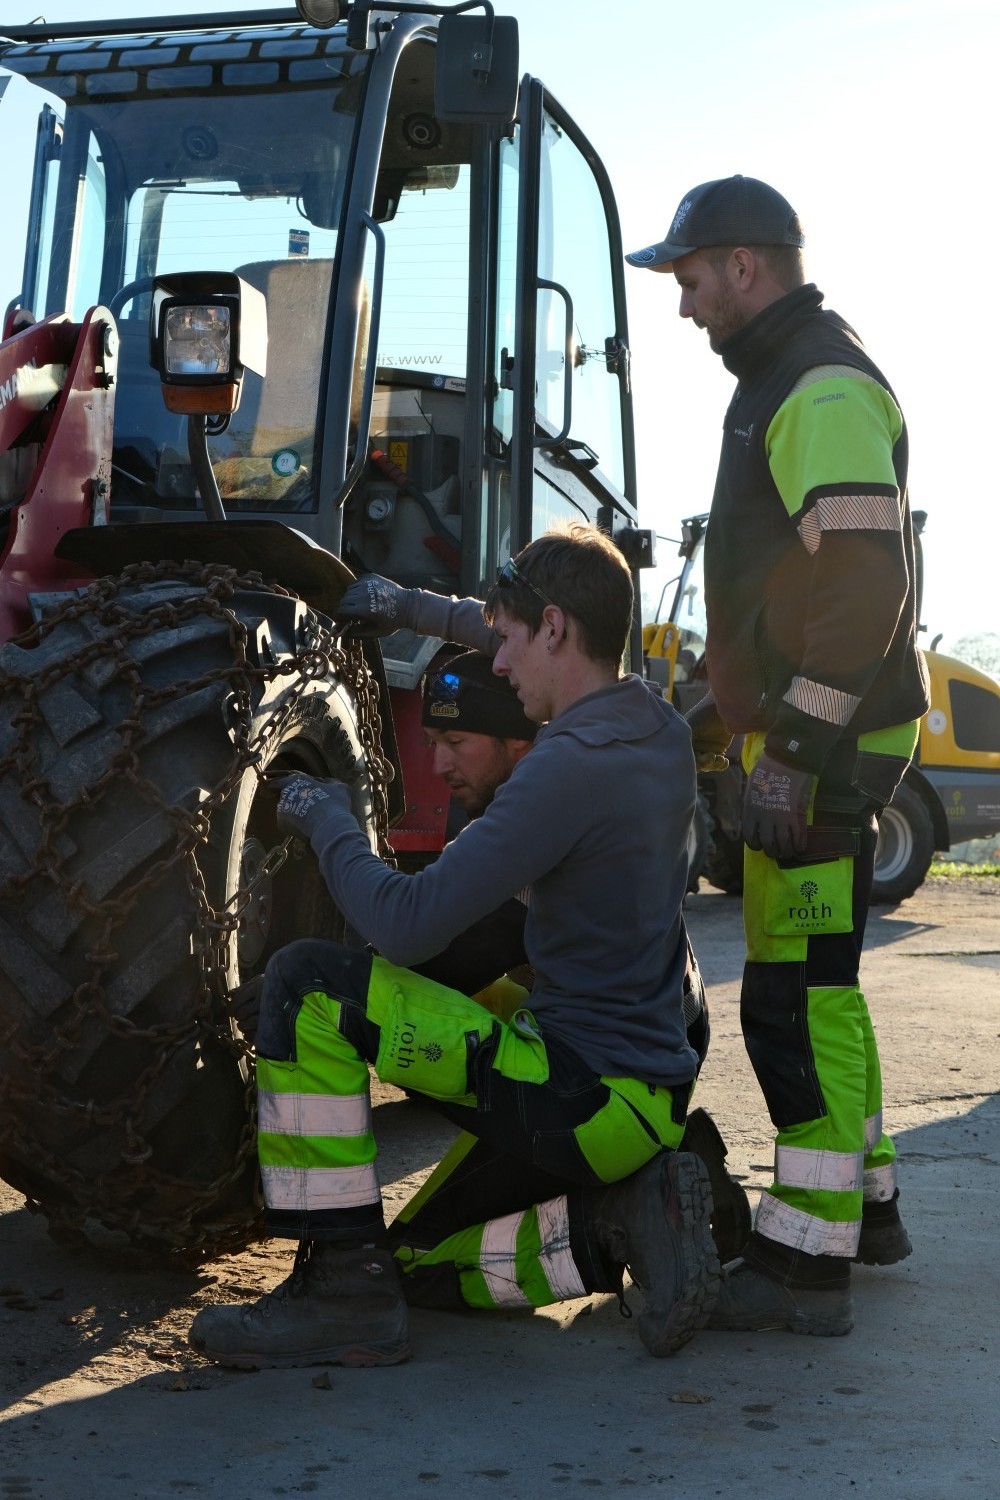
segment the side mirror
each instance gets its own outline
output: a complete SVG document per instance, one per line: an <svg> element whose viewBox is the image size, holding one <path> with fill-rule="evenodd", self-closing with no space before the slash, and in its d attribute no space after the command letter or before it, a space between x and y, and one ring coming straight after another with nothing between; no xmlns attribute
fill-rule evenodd
<svg viewBox="0 0 1000 1500"><path fill-rule="evenodd" d="M491 12L484 17L452 12L441 17L438 30L435 69L435 113L438 119L452 123L491 124L501 127L509 126L516 114L519 77L519 37L516 17L496 17Z"/></svg>

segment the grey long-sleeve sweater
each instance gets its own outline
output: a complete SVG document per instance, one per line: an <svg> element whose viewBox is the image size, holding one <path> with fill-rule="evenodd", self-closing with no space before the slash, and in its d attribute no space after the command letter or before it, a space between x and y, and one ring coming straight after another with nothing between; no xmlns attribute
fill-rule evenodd
<svg viewBox="0 0 1000 1500"><path fill-rule="evenodd" d="M371 852L366 838L339 803L316 812L310 836L332 894L352 926L389 961L404 966L430 958L468 925L526 887L532 888L524 945L537 974L530 1006L544 1034L559 1037L599 1074L674 1086L694 1078L696 1057L686 1041L682 1005L686 950L681 908L686 882L688 830L695 800L695 772L688 728L681 717L633 675L580 699L541 730L530 754L520 763L484 814L459 833L433 864L415 876L393 871Z"/></svg>

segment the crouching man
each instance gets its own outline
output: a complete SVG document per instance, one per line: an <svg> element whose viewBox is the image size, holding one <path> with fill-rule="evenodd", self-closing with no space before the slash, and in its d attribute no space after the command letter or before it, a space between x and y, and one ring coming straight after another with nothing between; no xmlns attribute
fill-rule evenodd
<svg viewBox="0 0 1000 1500"><path fill-rule="evenodd" d="M193 1321L190 1342L210 1359L236 1367L396 1363L410 1356L407 1307L528 1309L598 1292L621 1291L625 1267L646 1296L638 1334L653 1355L669 1355L706 1323L717 1295L719 1265L710 1229L711 1199L707 1170L697 1156L679 1151L698 1058L686 1039L683 1000L687 947L681 913L696 779L689 732L676 712L620 667L632 613L632 578L615 546L597 529L577 524L533 541L503 568L483 607L500 643L493 670L513 685L529 719L545 727L486 808L417 876L393 871L371 852L341 784L294 775L281 793L279 824L310 839L337 905L380 956L310 939L287 946L268 965L258 1033L259 1148L269 1231L299 1241L294 1270L278 1288L252 1305L207 1308ZM529 1005L505 1022L466 996L411 971L475 922L528 887L525 948L536 975ZM463 1130L459 1140L389 1231L384 1222L371 1125L368 1063L381 1079L424 1095Z"/></svg>

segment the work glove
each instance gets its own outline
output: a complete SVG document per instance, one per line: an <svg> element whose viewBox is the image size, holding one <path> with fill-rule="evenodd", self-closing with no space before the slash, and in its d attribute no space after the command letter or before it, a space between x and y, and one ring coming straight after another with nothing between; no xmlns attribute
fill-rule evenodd
<svg viewBox="0 0 1000 1500"><path fill-rule="evenodd" d="M727 770L729 763L725 753L733 739L733 735L720 717L712 694L708 693L686 713L685 718L692 732L692 746L698 771L719 772Z"/></svg>
<svg viewBox="0 0 1000 1500"><path fill-rule="evenodd" d="M744 796L742 829L743 839L750 849L759 850L776 859L804 853L808 835L808 814L817 779L813 774L787 766L764 752L749 775Z"/></svg>
<svg viewBox="0 0 1000 1500"><path fill-rule="evenodd" d="M264 980L263 974L254 977L229 990L226 1002L228 1010L246 1041L251 1046L255 1045L259 1019Z"/></svg>
<svg viewBox="0 0 1000 1500"><path fill-rule="evenodd" d="M418 590L407 589L380 575L364 573L347 587L335 611L336 620L352 626L352 635L388 635L401 628L415 629Z"/></svg>
<svg viewBox="0 0 1000 1500"><path fill-rule="evenodd" d="M268 774L267 785L280 793L275 818L280 832L310 839L317 820L328 818L331 813L344 812L353 819L349 789L343 782L331 779L318 779L299 772Z"/></svg>

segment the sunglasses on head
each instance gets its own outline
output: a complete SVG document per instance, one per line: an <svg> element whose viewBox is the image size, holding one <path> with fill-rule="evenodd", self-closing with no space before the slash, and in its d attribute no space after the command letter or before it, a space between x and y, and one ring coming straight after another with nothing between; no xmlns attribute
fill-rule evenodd
<svg viewBox="0 0 1000 1500"><path fill-rule="evenodd" d="M425 693L430 702L437 705L456 704L464 692L471 691L504 694L504 690L499 685L495 688L479 683L467 681L453 671L441 670L427 681Z"/></svg>
<svg viewBox="0 0 1000 1500"><path fill-rule="evenodd" d="M497 576L497 585L502 588L522 585L532 592L547 605L555 605L555 601L534 584L518 566L512 557L499 570Z"/></svg>

